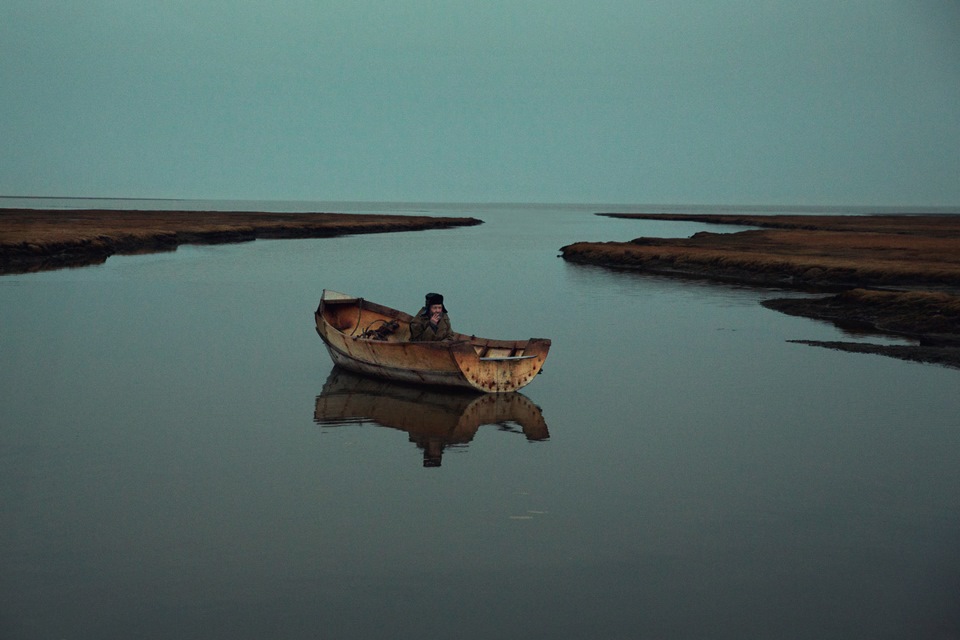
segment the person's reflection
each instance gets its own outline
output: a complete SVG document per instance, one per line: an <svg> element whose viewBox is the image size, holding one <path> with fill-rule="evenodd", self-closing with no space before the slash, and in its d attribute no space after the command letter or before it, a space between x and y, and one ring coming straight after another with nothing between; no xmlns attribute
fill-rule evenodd
<svg viewBox="0 0 960 640"><path fill-rule="evenodd" d="M428 438L423 441L418 442L416 438L411 437L411 441L417 442L418 447L423 448L423 466L429 468L440 467L442 462L442 455L445 448L445 444L440 438Z"/></svg>

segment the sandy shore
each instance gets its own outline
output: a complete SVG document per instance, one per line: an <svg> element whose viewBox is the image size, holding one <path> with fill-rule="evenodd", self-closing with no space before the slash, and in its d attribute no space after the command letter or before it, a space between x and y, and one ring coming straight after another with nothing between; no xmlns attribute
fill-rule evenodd
<svg viewBox="0 0 960 640"><path fill-rule="evenodd" d="M473 218L319 213L299 213L293 214L257 212L69 210L0 209L0 274L21 273L103 263L111 255L171 251L181 244L211 244L244 242L259 239L317 238L353 234L424 230L481 224L481 220Z"/></svg>
<svg viewBox="0 0 960 640"><path fill-rule="evenodd" d="M869 333L906 338L916 344L898 346L843 342L802 342L846 351L878 353L900 358L960 367L960 216L928 215L872 216L773 216L749 215L602 214L613 217L741 225L761 228L729 234L699 233L687 239L638 238L630 242L580 242L561 248L562 257L568 261L682 277L691 277L777 288L789 288L835 295L767 300L763 305L782 312L830 321L844 328Z"/></svg>

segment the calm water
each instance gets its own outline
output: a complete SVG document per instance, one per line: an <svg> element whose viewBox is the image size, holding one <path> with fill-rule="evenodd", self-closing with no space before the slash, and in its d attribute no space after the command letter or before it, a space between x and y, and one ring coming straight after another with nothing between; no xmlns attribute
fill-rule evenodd
<svg viewBox="0 0 960 640"><path fill-rule="evenodd" d="M568 264L556 257L560 246L578 240L624 240L643 235L688 236L703 226L597 218L590 213L610 207L463 207L424 205L397 209L477 216L487 224L456 230L182 248L174 253L111 258L104 266L0 278L0 638L960 638L960 371L790 344L787 339L854 339L825 324L778 314L757 303L779 292L642 276ZM544 371L513 405L470 425L463 398L423 397L420 432L408 390L355 388L348 407L332 408L343 388L326 387L333 367L311 323L323 287L414 311L427 291L442 291L457 330L503 338L550 337L554 345ZM424 466L428 448L442 447L441 466ZM320 210L379 210L373 204Z"/></svg>

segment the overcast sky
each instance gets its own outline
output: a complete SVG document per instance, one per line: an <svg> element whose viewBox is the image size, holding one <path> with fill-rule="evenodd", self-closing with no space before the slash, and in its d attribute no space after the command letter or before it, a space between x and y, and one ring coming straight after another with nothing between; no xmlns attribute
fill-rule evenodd
<svg viewBox="0 0 960 640"><path fill-rule="evenodd" d="M308 0L82 0L4 0L0 5L0 195L419 201L717 204L960 205L960 0Z"/></svg>

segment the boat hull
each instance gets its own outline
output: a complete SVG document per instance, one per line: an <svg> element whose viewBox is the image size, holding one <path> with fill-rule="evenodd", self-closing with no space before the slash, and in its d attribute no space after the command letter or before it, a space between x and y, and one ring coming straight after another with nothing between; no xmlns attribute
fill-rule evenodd
<svg viewBox="0 0 960 640"><path fill-rule="evenodd" d="M515 341L491 340L455 333L451 340L435 342L413 342L409 340L409 323L412 317L403 312L347 295L325 291L315 314L316 328L334 363L343 368L360 374L415 384L468 388L487 393L513 392L528 384L540 372L550 347L549 339L534 339ZM370 337L373 329L395 322L396 329L387 335Z"/></svg>

